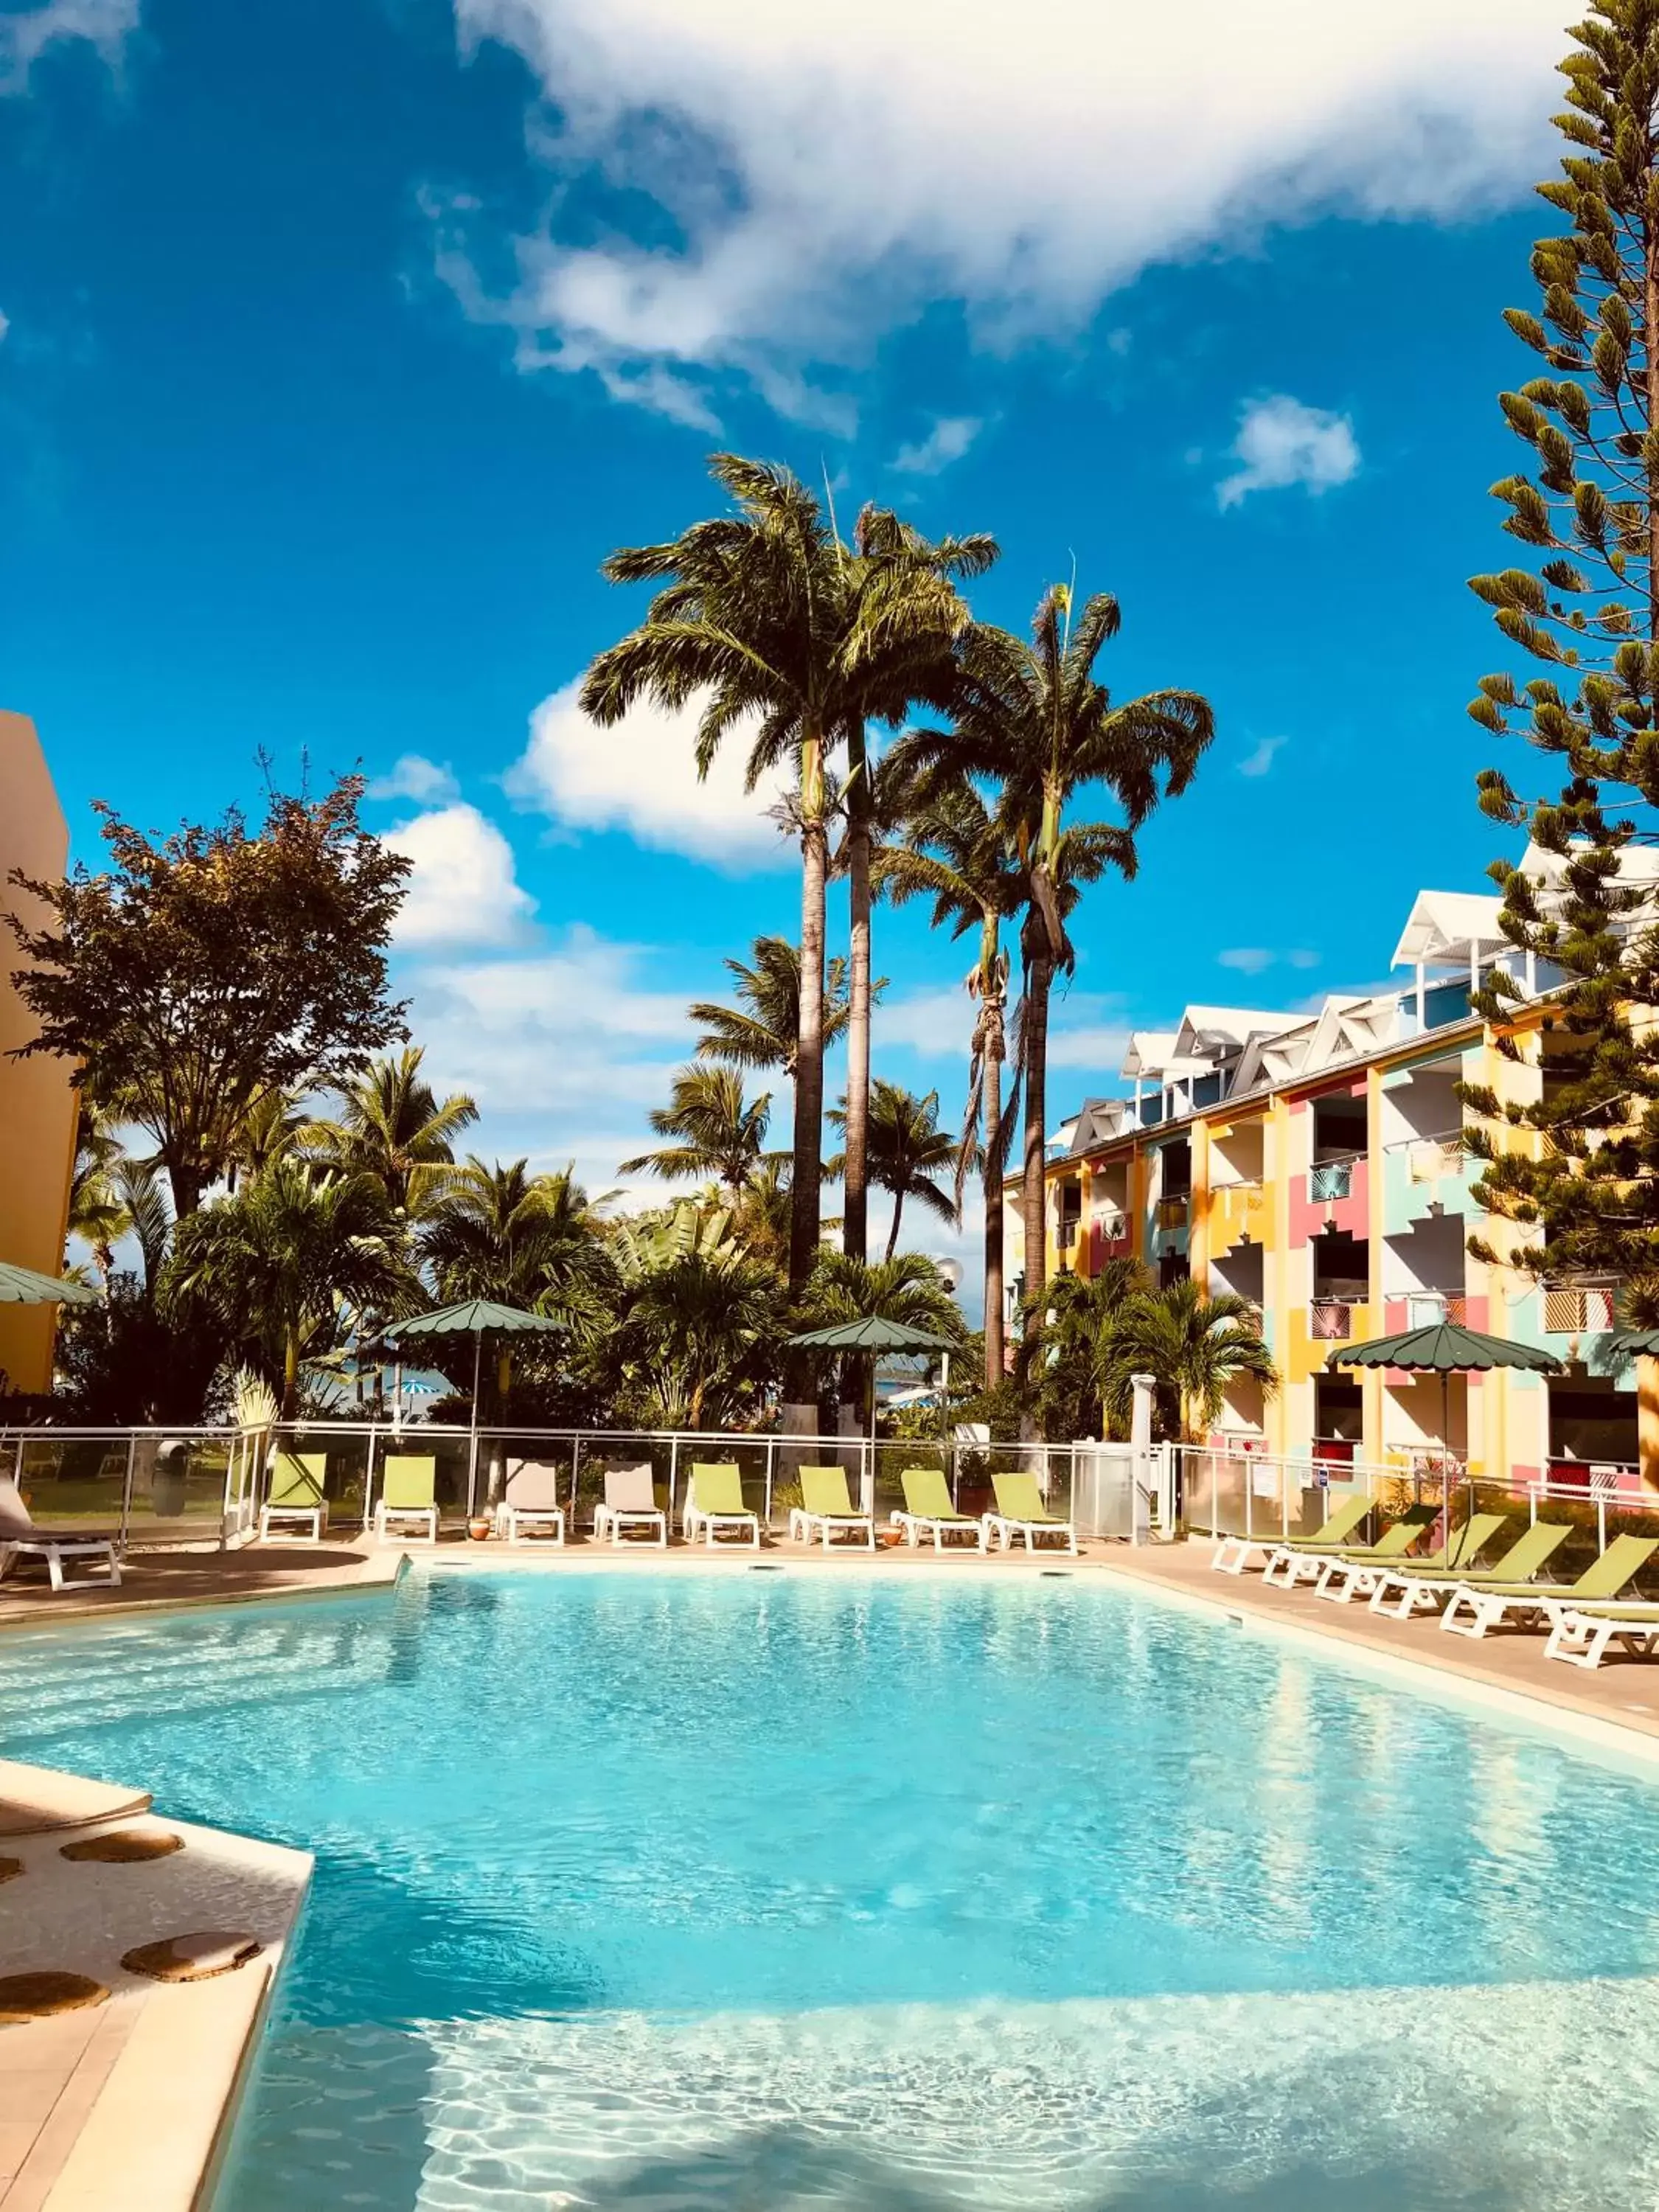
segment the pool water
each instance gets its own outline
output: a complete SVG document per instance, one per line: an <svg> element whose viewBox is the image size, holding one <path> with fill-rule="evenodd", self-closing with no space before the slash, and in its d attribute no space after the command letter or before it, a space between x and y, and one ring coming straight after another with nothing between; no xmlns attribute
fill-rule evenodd
<svg viewBox="0 0 1659 2212"><path fill-rule="evenodd" d="M545 2208L1053 2207L1090 2212L1381 2212L1446 2205L1495 2212L1650 2212L1659 2192L1659 1801L1642 1776L1141 1595L1072 1580L680 1573L412 1575L396 1592L100 1625L0 1640L0 1751L154 1787L161 1809L313 1850L313 1895L219 2200L219 2212L362 2207L392 2212L544 2212Z"/></svg>

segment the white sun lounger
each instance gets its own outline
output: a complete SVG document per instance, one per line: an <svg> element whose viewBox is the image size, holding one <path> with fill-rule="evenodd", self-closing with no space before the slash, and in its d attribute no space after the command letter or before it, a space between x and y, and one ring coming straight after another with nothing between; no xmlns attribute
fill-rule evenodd
<svg viewBox="0 0 1659 2212"><path fill-rule="evenodd" d="M607 1469L605 1474L605 1498L595 1511L594 1536L599 1541L608 1537L612 1547L620 1547L629 1529L643 1529L655 1547L666 1549L668 1540L666 1514L656 1503L652 1466L647 1462L625 1468Z"/></svg>
<svg viewBox="0 0 1659 2212"><path fill-rule="evenodd" d="M497 1534L504 1534L510 1545L524 1543L527 1535L562 1547L565 1541L565 1511L558 1498L563 1468L549 1462L525 1461L509 1473L497 1510Z"/></svg>
<svg viewBox="0 0 1659 2212"><path fill-rule="evenodd" d="M1073 1524L1048 1512L1034 1475L1028 1473L993 1474L993 1486L997 1502L996 1510L982 1516L989 1548L1011 1552L1022 1537L1029 1553L1036 1551L1037 1537L1059 1537L1069 1554L1076 1555L1078 1548Z"/></svg>
<svg viewBox="0 0 1659 2212"><path fill-rule="evenodd" d="M1440 1626L1449 1632L1479 1638L1513 1616L1543 1619L1553 1638L1566 1615L1613 1603L1659 1547L1659 1538L1618 1535L1573 1584L1520 1586L1492 1584L1460 1587L1441 1616Z"/></svg>
<svg viewBox="0 0 1659 2212"><path fill-rule="evenodd" d="M1598 1668L1613 1642L1623 1643L1632 1652L1652 1651L1659 1643L1659 1602L1633 1601L1621 1603L1587 1604L1577 1608L1559 1608L1545 1647L1545 1656L1588 1669Z"/></svg>
<svg viewBox="0 0 1659 2212"><path fill-rule="evenodd" d="M89 1573L73 1578L64 1576L64 1561L80 1559L89 1566L102 1563L110 1585L120 1585L121 1573L116 1540L77 1531L42 1528L34 1523L14 1479L0 1477L0 1576L3 1576L21 1556L44 1560L53 1592L91 1583Z"/></svg>

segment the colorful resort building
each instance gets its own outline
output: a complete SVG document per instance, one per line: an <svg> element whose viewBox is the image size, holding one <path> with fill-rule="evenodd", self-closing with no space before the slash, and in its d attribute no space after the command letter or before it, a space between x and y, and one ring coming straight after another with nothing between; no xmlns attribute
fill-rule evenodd
<svg viewBox="0 0 1659 2212"><path fill-rule="evenodd" d="M0 1259L54 1277L61 1273L76 1148L78 1103L69 1063L50 1055L17 1056L36 1029L11 980L22 961L9 931L0 923ZM65 872L69 832L33 722L21 714L0 711L0 913L20 911L38 923L35 904L9 880L14 869L38 880L54 881ZM44 1392L51 1386L56 1309L50 1305L0 1303L0 1391Z"/></svg>
<svg viewBox="0 0 1659 2212"><path fill-rule="evenodd" d="M1659 1488L1659 1362L1622 1358L1617 1341L1616 1286L1610 1281L1548 1282L1469 1255L1472 1233L1502 1255L1520 1242L1512 1225L1484 1212L1473 1194L1483 1167L1467 1144L1475 1118L1457 1097L1460 1082L1490 1086L1500 1103L1536 1100L1551 1080L1545 1015L1559 976L1517 952L1499 931L1498 896L1424 891L1414 901L1393 959L1402 981L1370 994L1330 996L1313 1012L1189 1006L1176 1029L1132 1036L1119 1096L1088 1098L1049 1144L1047 1170L1048 1267L1091 1277L1114 1257L1133 1256L1164 1285L1190 1276L1212 1293L1233 1291L1256 1307L1280 1380L1271 1397L1250 1377L1235 1384L1207 1443L1293 1459L1402 1467L1441 1456L1442 1382L1397 1370L1346 1373L1326 1364L1334 1348L1444 1318L1548 1349L1565 1363L1559 1377L1507 1371L1450 1378L1445 1407L1451 1450L1474 1477L1524 1484L1549 1480L1629 1497ZM1524 994L1500 1028L1470 1011L1470 994L1495 965L1509 972ZM1018 1282L1023 1243L1016 1191L1008 1195L1010 1279ZM1499 1147L1542 1143L1534 1131L1485 1124ZM1522 865L1547 887L1559 865L1533 848ZM1659 854L1628 857L1659 878ZM1500 1035L1520 1044L1518 1060L1498 1050Z"/></svg>

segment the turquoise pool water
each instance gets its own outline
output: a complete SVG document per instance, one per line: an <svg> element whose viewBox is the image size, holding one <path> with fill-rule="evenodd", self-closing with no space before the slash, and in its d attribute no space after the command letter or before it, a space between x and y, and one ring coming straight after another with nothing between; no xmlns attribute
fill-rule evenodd
<svg viewBox="0 0 1659 2212"><path fill-rule="evenodd" d="M545 2207L1066 2207L1079 2212L1304 2212L1455 2206L1489 2212L1648 2212L1659 2197L1659 1798L1641 1778L1164 1604L1080 1581L681 1573L413 1576L396 1594L107 1625L0 1640L0 1750L155 1787L162 1809L313 1849L317 1883L219 2212L383 2207L386 2212L545 2212Z"/></svg>

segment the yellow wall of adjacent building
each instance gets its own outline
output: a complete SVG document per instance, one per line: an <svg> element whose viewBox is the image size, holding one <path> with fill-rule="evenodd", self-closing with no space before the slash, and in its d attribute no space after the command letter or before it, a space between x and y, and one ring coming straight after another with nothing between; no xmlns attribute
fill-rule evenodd
<svg viewBox="0 0 1659 2212"><path fill-rule="evenodd" d="M0 1258L55 1276L61 1272L78 1108L66 1062L41 1055L21 1060L9 1057L34 1035L34 1026L10 979L21 959L9 933L0 929ZM0 885L5 886L2 909L32 918L31 902L8 881L13 868L45 880L62 876L67 859L68 831L33 723L20 714L0 712ZM50 1386L56 1308L0 1304L0 1366L14 1391L42 1391Z"/></svg>

